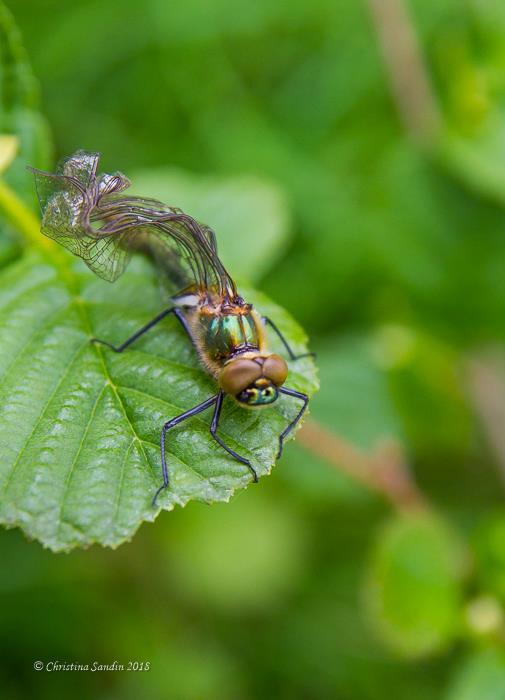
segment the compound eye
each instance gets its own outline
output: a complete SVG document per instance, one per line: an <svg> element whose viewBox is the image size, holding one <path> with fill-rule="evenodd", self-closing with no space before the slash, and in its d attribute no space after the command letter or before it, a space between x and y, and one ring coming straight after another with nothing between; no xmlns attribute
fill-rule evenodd
<svg viewBox="0 0 505 700"><path fill-rule="evenodd" d="M235 397L239 403L252 407L269 405L278 399L278 389L273 384L269 383L264 386L263 383L267 381L263 377L253 385L249 386L237 395Z"/></svg>
<svg viewBox="0 0 505 700"><path fill-rule="evenodd" d="M262 370L261 366L256 362L247 358L238 358L231 361L223 367L219 377L219 383L223 391L232 395L236 395L243 391L247 387L252 384L261 376Z"/></svg>
<svg viewBox="0 0 505 700"><path fill-rule="evenodd" d="M288 373L288 367L285 361L280 355L272 354L265 359L263 366L263 372L264 376L271 380L276 386L281 386L286 380Z"/></svg>

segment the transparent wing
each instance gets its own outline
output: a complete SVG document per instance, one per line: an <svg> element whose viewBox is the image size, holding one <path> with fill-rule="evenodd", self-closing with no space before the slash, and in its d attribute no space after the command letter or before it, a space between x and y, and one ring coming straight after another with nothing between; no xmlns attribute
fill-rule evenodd
<svg viewBox="0 0 505 700"><path fill-rule="evenodd" d="M153 199L120 195L131 183L120 173L97 175L99 154L80 151L73 156L62 161L54 174L33 169L42 213L42 232L82 258L97 275L112 282L123 273L134 250L146 252L153 257L166 280L177 290L196 285L201 290L211 289L225 298L234 299L238 296L234 283L219 259L214 232L177 208L168 206Z"/></svg>

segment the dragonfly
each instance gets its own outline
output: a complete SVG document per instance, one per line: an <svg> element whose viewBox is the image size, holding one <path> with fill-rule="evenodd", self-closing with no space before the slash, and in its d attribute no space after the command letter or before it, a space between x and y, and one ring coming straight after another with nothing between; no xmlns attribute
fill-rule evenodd
<svg viewBox="0 0 505 700"><path fill-rule="evenodd" d="M280 434L277 458L281 456L285 439L301 420L309 401L308 395L284 385L288 376L288 364L282 356L268 351L265 327L269 327L278 336L291 362L315 353L296 354L272 319L263 316L241 297L234 282L219 257L215 232L180 209L150 198L124 195L124 191L131 185L129 179L119 171L111 174L98 174L100 154L81 150L59 162L55 173L29 168L34 174L42 215L41 232L83 259L92 272L112 283L124 272L134 252L144 252L155 261L164 287L169 290L170 305L118 346L99 338L90 339L117 353L123 352L166 317L173 315L181 325L195 349L204 370L215 379L217 392L201 403L166 421L162 426L160 440L162 483L153 496L154 507L162 491L169 487L170 479L166 451L167 434L178 425L212 407L213 412L209 427L210 435L231 457L247 467L255 483L259 475L251 462L224 442L218 433L223 401L228 395L241 407L256 409L271 405L283 395L299 401L299 411Z"/></svg>

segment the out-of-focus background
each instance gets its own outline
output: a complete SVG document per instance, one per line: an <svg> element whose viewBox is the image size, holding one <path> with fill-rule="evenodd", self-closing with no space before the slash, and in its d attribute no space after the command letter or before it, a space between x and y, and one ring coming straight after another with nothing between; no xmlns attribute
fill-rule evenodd
<svg viewBox="0 0 505 700"><path fill-rule="evenodd" d="M180 699L335 698L342 700L502 700L505 696L505 7L502 0L290 0L96 1L18 0L9 4L40 86L42 110L51 129L55 158L82 148L104 152L104 170L119 168L131 176L137 189L183 207L222 229L223 255L233 274L252 281L290 311L305 327L318 354L322 389L312 404L311 419L271 475L224 506L196 504L162 515L116 551L95 548L66 555L51 554L16 531L0 532L0 685L4 698L66 698L72 693L101 700L139 697ZM81 663L150 662L149 672L53 673L31 671L37 660Z"/></svg>

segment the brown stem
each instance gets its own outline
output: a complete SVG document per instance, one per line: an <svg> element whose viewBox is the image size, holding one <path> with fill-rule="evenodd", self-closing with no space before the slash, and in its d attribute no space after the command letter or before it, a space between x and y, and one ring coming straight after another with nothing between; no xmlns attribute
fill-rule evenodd
<svg viewBox="0 0 505 700"><path fill-rule="evenodd" d="M298 439L304 447L363 485L372 490L383 495L398 509L405 510L424 509L428 507L426 499L415 483L408 468L401 446L392 440L385 441L377 446L373 451L368 453L362 451L313 420L307 419L298 434Z"/></svg>
<svg viewBox="0 0 505 700"><path fill-rule="evenodd" d="M468 384L472 401L482 422L488 441L496 457L501 478L505 483L505 379L503 359L498 353L491 350L474 357L467 363L468 375Z"/></svg>
<svg viewBox="0 0 505 700"><path fill-rule="evenodd" d="M367 0L375 30L377 35L391 89L398 111L406 129L415 140L427 146L431 145L440 129L441 119L435 96L413 25L405 0Z"/></svg>

